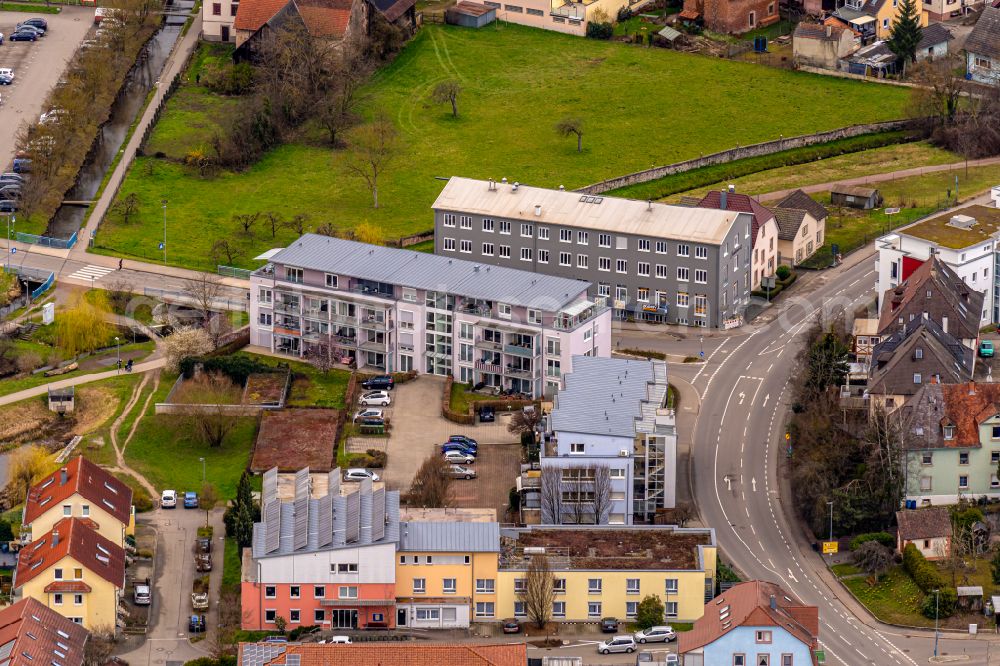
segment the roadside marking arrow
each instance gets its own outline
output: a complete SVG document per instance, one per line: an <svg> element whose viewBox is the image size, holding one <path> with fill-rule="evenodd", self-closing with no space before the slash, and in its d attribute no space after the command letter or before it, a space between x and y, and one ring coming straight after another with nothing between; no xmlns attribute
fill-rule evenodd
<svg viewBox="0 0 1000 666"><path fill-rule="evenodd" d="M745 397L745 393L743 392L742 391L739 395L739 397L740 399L738 404L742 405L744 401Z"/></svg>
<svg viewBox="0 0 1000 666"><path fill-rule="evenodd" d="M789 567L788 572L789 578L794 582L798 582L794 575L793 574L790 568Z"/></svg>
<svg viewBox="0 0 1000 666"><path fill-rule="evenodd" d="M769 399L769 394L766 394L762 404L762 408L766 405Z"/></svg>
<svg viewBox="0 0 1000 666"><path fill-rule="evenodd" d="M730 474L729 476L728 474L724 476L724 480L727 486L727 490L731 490L731 481Z"/></svg>
<svg viewBox="0 0 1000 666"><path fill-rule="evenodd" d="M755 477L751 480L753 492L756 492L756 482Z"/></svg>

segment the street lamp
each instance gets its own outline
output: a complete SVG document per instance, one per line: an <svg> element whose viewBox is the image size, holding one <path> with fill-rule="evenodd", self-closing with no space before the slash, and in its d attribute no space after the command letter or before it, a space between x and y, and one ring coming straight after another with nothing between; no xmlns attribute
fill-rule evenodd
<svg viewBox="0 0 1000 666"><path fill-rule="evenodd" d="M7 245L7 267L9 273L12 239L12 225L16 225L16 218L13 213L8 214Z"/></svg>
<svg viewBox="0 0 1000 666"><path fill-rule="evenodd" d="M829 507L829 541L833 542L833 501L828 501L827 503Z"/></svg>
<svg viewBox="0 0 1000 666"><path fill-rule="evenodd" d="M166 248L167 236L167 220L166 213L167 205L167 201L168 200L164 199L161 201L163 210L163 261L165 265L167 261L167 252Z"/></svg>
<svg viewBox="0 0 1000 666"><path fill-rule="evenodd" d="M118 336L115 336L116 348L117 366L117 370L119 373L121 369L120 350L120 340Z"/></svg>
<svg viewBox="0 0 1000 666"><path fill-rule="evenodd" d="M934 657L938 657L938 646L939 632L938 628L939 606L939 589L934 589L933 591L935 595L935 632L934 653Z"/></svg>
<svg viewBox="0 0 1000 666"><path fill-rule="evenodd" d="M200 457L199 460L202 464L203 472L203 484L205 483L206 479L206 461L204 457Z"/></svg>
<svg viewBox="0 0 1000 666"><path fill-rule="evenodd" d="M704 357L704 353L703 346L704 336L700 334L699 338L700 350L700 355L703 359Z"/></svg>

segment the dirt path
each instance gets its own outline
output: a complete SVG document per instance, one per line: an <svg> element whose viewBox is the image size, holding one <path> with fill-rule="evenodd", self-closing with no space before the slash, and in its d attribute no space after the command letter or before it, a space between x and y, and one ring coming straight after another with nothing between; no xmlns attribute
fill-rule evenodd
<svg viewBox="0 0 1000 666"><path fill-rule="evenodd" d="M151 483L142 475L127 465L124 459L124 450L136 431L142 417L148 409L150 403L158 388L160 379L160 372L145 373L141 382L133 391L131 397L120 415L113 423L110 429L110 438L116 455L116 467L112 470L126 473L138 480L141 485L147 490L152 498L157 497L158 493ZM141 409L124 441L120 447L118 441L118 431L122 424L131 412L141 397L143 390L149 383L151 373L153 376L153 387Z"/></svg>

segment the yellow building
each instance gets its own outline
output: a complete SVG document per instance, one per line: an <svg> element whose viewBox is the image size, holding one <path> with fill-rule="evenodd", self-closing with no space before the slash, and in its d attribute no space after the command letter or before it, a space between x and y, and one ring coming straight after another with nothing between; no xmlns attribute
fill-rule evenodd
<svg viewBox="0 0 1000 666"><path fill-rule="evenodd" d="M114 630L116 625L118 602L125 583L125 552L120 546L101 535L80 518L66 518L57 522L50 532L43 534L21 549L13 581L14 594L20 598L32 598L90 630Z"/></svg>
<svg viewBox="0 0 1000 666"><path fill-rule="evenodd" d="M533 558L545 557L552 574L555 593L550 618L557 622L595 622L606 616L627 620L635 617L638 604L646 595L657 595L665 604L665 621L693 622L702 616L705 602L713 594L716 575L717 553L714 530L668 526L590 526L583 528L560 526L531 527L503 532L502 540L510 538L501 548L497 586L497 616L529 620L521 594L527 583L527 571Z"/></svg>
<svg viewBox="0 0 1000 666"><path fill-rule="evenodd" d="M82 456L78 456L34 486L30 491L22 513L23 528L30 528L33 541L52 530L56 523L66 518L76 518L83 519L102 536L119 546L123 546L125 534L134 534L134 513L132 505L132 492L129 486Z"/></svg>
<svg viewBox="0 0 1000 666"><path fill-rule="evenodd" d="M498 579L499 528L493 509L406 509L401 512L400 537L395 576L397 627L432 628L468 627L471 621L494 621L507 616L497 614L500 583Z"/></svg>

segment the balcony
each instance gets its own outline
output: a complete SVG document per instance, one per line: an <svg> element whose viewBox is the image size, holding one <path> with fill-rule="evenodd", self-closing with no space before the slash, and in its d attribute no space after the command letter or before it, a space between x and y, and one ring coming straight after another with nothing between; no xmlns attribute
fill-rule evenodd
<svg viewBox="0 0 1000 666"><path fill-rule="evenodd" d="M324 309L318 309L308 308L303 312L304 316L310 318L325 321L329 320L329 311Z"/></svg>
<svg viewBox="0 0 1000 666"><path fill-rule="evenodd" d="M367 351L373 351L382 352L386 351L387 342L383 340L381 342L370 340L365 340L360 343L360 348Z"/></svg>
<svg viewBox="0 0 1000 666"><path fill-rule="evenodd" d="M357 344L357 337L352 337L337 335L332 335L331 338L332 343L339 346L343 347L347 347L354 348Z"/></svg>
<svg viewBox="0 0 1000 666"><path fill-rule="evenodd" d="M608 309L608 305L596 304L592 307L576 316L557 316L552 323L552 328L558 330L563 330L567 331L572 330L583 324L595 319Z"/></svg>
<svg viewBox="0 0 1000 666"><path fill-rule="evenodd" d="M509 365L504 368L503 374L508 377L524 379L534 379L537 375L530 368L516 367Z"/></svg>
<svg viewBox="0 0 1000 666"><path fill-rule="evenodd" d="M359 327L364 329L382 331L390 331L394 328L392 319L380 318L372 316L366 317L363 316L357 320Z"/></svg>
<svg viewBox="0 0 1000 666"><path fill-rule="evenodd" d="M509 354L525 358L533 358L537 356L538 352L537 348L528 347L512 344L505 344L503 347L503 352Z"/></svg>
<svg viewBox="0 0 1000 666"><path fill-rule="evenodd" d="M342 314L334 312L330 317L331 321L339 323L355 324L358 322L358 318L356 314L352 315Z"/></svg>
<svg viewBox="0 0 1000 666"><path fill-rule="evenodd" d="M300 336L300 331L298 327L293 328L276 324L273 327L273 332L278 335L295 336Z"/></svg>
<svg viewBox="0 0 1000 666"><path fill-rule="evenodd" d="M474 344L476 348L498 351L502 350L503 346L501 342L492 340L488 340L479 335L476 339Z"/></svg>
<svg viewBox="0 0 1000 666"><path fill-rule="evenodd" d="M274 311L297 315L301 314L301 309L297 301L293 301L287 302L279 300L275 300L273 305Z"/></svg>
<svg viewBox="0 0 1000 666"><path fill-rule="evenodd" d="M502 374L503 366L498 364L491 364L480 361L475 362L475 368L483 371L495 374Z"/></svg>

